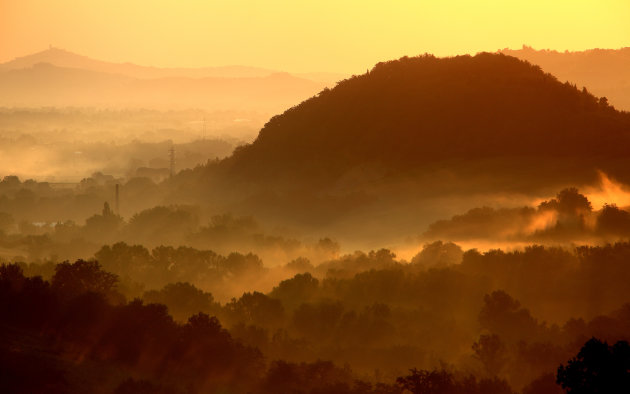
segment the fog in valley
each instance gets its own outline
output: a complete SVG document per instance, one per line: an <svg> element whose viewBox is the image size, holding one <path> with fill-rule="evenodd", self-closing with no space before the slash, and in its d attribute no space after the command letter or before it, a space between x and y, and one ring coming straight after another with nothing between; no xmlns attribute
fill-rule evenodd
<svg viewBox="0 0 630 394"><path fill-rule="evenodd" d="M379 58L351 74L350 49L340 50L327 35L330 51L309 57L317 33L298 45L310 67L291 67L286 57L288 37L271 39L250 47L263 65L229 65L217 54L210 66L158 66L103 60L51 45L33 53L24 52L0 63L0 393L173 393L504 394L623 393L630 389L630 155L629 48L573 50L518 49L453 51L449 54L379 52ZM231 33L226 59L240 59L239 34ZM322 64L345 64L338 73ZM357 60L364 49L355 37ZM199 15L181 19L194 25Z"/></svg>

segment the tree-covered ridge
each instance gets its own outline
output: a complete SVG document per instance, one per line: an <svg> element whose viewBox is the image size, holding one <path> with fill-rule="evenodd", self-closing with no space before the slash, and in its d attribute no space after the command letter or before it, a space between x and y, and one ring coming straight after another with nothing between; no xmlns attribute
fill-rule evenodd
<svg viewBox="0 0 630 394"><path fill-rule="evenodd" d="M239 149L222 164L234 175L273 177L309 176L336 177L358 165L383 166L390 170L409 167L437 160L521 156L567 156L572 157L605 155L609 158L622 155L627 149L630 136L630 115L613 110L604 98L598 98L568 83L562 83L536 66L509 56L483 53L474 56L439 58L428 55L380 63L366 74L352 77L271 119L261 131L255 142Z"/></svg>

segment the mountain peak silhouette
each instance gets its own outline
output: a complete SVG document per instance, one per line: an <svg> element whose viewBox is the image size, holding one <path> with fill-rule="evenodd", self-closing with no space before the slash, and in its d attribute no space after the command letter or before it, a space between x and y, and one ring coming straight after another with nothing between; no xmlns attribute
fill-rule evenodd
<svg viewBox="0 0 630 394"><path fill-rule="evenodd" d="M0 65L0 70L7 70L29 68L39 63L48 63L60 67L92 69L106 63L81 55L59 48L51 46L45 50L28 55L15 58L11 61L4 63Z"/></svg>
<svg viewBox="0 0 630 394"><path fill-rule="evenodd" d="M221 164L232 175L256 179L299 179L323 178L335 179L358 167L379 165L386 172L395 173L446 160L484 160L489 158L546 157L570 157L580 160L588 156L623 157L630 146L630 114L617 111L604 99L600 99L568 83L562 83L536 66L506 55L483 53L477 55L440 58L428 55L379 63L367 73L344 80L333 89L327 89L270 120L253 143L240 149Z"/></svg>

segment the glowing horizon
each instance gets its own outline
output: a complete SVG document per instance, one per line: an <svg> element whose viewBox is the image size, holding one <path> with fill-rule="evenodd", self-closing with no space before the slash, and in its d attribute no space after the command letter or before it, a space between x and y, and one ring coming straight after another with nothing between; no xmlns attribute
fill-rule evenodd
<svg viewBox="0 0 630 394"><path fill-rule="evenodd" d="M0 1L0 63L43 50L50 45L100 60L166 67L193 67L231 65L255 66L294 72L328 71L353 73L360 72L380 61L426 53L444 56L509 48L516 49L526 45L539 49L579 51L594 48L617 48L630 46L630 3L618 0L598 1L557 1L550 5L543 1L514 2L494 1L399 1L388 4L358 1L303 3L272 0L263 3L254 1L158 1L139 0L131 2L116 0L103 4L73 0L60 0L53 3L40 0Z"/></svg>

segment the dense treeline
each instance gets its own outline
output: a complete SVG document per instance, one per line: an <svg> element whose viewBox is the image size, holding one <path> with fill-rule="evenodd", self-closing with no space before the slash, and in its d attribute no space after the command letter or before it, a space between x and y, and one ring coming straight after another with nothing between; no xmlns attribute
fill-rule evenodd
<svg viewBox="0 0 630 394"><path fill-rule="evenodd" d="M160 195L156 195L158 188L155 182L146 177L132 178L126 181L98 172L76 184L65 185L46 182L37 182L29 179L22 181L16 176L5 176L0 183L0 212L12 216L12 222L6 224L0 230L8 232L18 231L25 234L43 232L50 229L57 223L73 224L84 220L102 209L104 201L108 201L114 204L116 183L120 183L120 193L126 204L125 210L133 212L156 205L161 199Z"/></svg>
<svg viewBox="0 0 630 394"><path fill-rule="evenodd" d="M404 388L413 387L417 371L397 384L371 383L357 380L349 368L339 368L329 362L297 363L274 361L268 366L258 350L235 341L214 317L201 313L191 316L185 324L175 323L162 304L144 304L139 299L126 303L115 290L116 276L101 270L98 263L79 260L73 264L59 264L50 283L37 278L25 277L17 265L0 265L0 316L4 317L0 330L2 341L0 349L0 388L14 393L41 392L59 393L74 392L156 393L239 392L346 393L401 393ZM508 393L504 390L492 390L487 393ZM499 382L498 388L508 387L504 382Z"/></svg>
<svg viewBox="0 0 630 394"><path fill-rule="evenodd" d="M571 250L533 246L520 251L463 252L455 245L438 242L426 246L409 264L387 250L351 254L315 266L305 259L292 260L285 268L299 273L278 283L269 293L251 288L230 301L219 302L213 297L215 282L199 283L199 274L246 283L266 270L254 255L221 256L188 248L158 248L149 253L144 247L121 244L104 247L97 255L104 269L95 260L53 265L6 265L2 269L4 340L34 347L25 352L51 371L41 376L60 376L54 368L67 368L66 361L86 358L131 369L111 386L133 389L143 381L166 390L172 382L156 378L173 362L173 371L198 371L185 377L191 391L228 386L237 391L263 387L263 392L275 392L268 387L299 387L305 392L363 392L408 389L422 394L427 380L444 382L436 393L460 392L464 385L473 392L500 393L559 393L553 374L559 365L570 359L591 336L613 343L630 340L630 295L628 291L630 242L599 247L587 246ZM205 327L200 335L218 336L207 346L224 346L231 356L212 372L194 368L212 368L214 355L203 355L203 347L174 340L191 331L196 323ZM159 271L166 276L151 289L131 288L118 274L142 282ZM314 374L325 375L326 388L307 385ZM51 281L26 276L47 270ZM58 352L53 359L36 357L51 348ZM192 376L208 376L208 381L195 380ZM136 336L150 326L151 334ZM52 337L61 348L52 347ZM349 365L353 371L335 366ZM409 368L420 368L406 376Z"/></svg>
<svg viewBox="0 0 630 394"><path fill-rule="evenodd" d="M161 376L168 370L169 379L181 378L196 391L202 391L209 380L214 387L235 386L260 372L263 358L256 350L245 347L233 341L216 319L203 314L193 315L185 325L175 323L164 306L157 304L144 305L140 300L124 303L114 289L117 277L101 270L96 262L77 261L73 264L59 264L50 283L34 278L25 278L16 265L2 266L0 273L3 326L16 331L12 337L3 336L5 341L16 341L22 338L41 352L52 351L52 359L41 357L43 382L38 383L38 371L30 371L34 378L22 383L20 377L30 376L27 371L19 371L20 365L2 365L13 372L7 377L17 380L13 384L32 385L32 390L39 391L43 389L60 392L67 390L63 375L47 368L59 368L65 365L54 365L56 357L71 364L86 359L111 363L111 369L117 365L130 368L135 376ZM4 346L5 358L20 357L20 352ZM45 379L48 373L59 380L51 388ZM105 374L101 378L112 379L116 377ZM177 379L170 382L173 386Z"/></svg>
<svg viewBox="0 0 630 394"><path fill-rule="evenodd" d="M73 259L92 254L104 244L122 241L150 246L169 245L188 245L200 248L211 247L218 252L227 253L237 250L245 252L254 251L266 258L293 258L305 253L326 258L331 255L317 243L307 244L282 233L272 234L251 216L236 216L229 214L216 214L200 206L186 205L158 205L162 198L159 186L147 178L133 178L119 187L120 197L128 211L138 209L126 220L116 212L115 190L118 179L98 173L79 183L75 189L59 189L46 182L20 181L17 177L9 176L0 181L0 246L5 249L1 255L32 261L56 256L61 259ZM60 221L60 217L75 218ZM133 201L132 209L126 201Z"/></svg>

